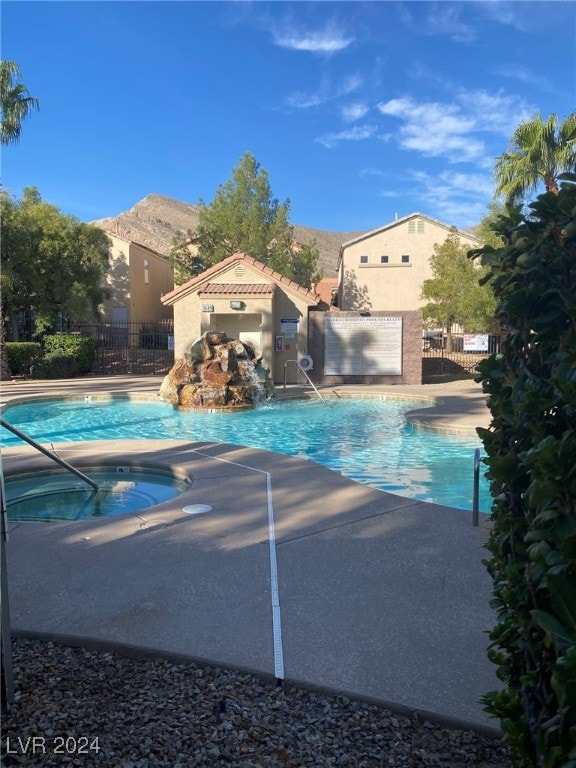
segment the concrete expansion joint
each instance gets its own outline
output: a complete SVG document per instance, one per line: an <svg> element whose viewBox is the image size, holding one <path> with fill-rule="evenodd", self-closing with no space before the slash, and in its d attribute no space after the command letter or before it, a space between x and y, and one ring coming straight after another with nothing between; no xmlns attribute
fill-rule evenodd
<svg viewBox="0 0 576 768"><path fill-rule="evenodd" d="M326 533L327 532L352 526L372 519L379 518L395 513L400 509L403 511L419 506L421 502L406 505L399 508L393 508L381 511L373 514L365 515L340 523L335 523L331 525L326 525L314 531L292 536L288 538L284 538L280 541L277 541L277 546L294 542Z"/></svg>

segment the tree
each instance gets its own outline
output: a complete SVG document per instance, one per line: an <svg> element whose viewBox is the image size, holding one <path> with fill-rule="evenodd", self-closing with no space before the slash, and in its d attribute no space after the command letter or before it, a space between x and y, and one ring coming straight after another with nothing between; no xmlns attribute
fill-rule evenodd
<svg viewBox="0 0 576 768"><path fill-rule="evenodd" d="M494 170L496 185L495 196L503 195L507 203L517 204L523 202L528 194L536 193L539 184L544 183L546 191L557 194L559 190L558 177L562 172L573 170L576 160L576 111L568 116L564 122L559 125L557 115L552 113L545 123L538 112L532 120L522 122L513 133L508 151L497 158Z"/></svg>
<svg viewBox="0 0 576 768"><path fill-rule="evenodd" d="M5 145L19 141L22 121L26 118L31 110L39 108L38 101L35 97L30 96L24 85L16 80L22 77L18 65L11 61L0 61L0 144ZM0 299L0 380L6 380L10 379L5 341L4 313L3 309L4 301L3 295Z"/></svg>
<svg viewBox="0 0 576 768"><path fill-rule="evenodd" d="M422 308L425 319L432 320L447 329L449 341L453 324L460 324L471 332L489 331L495 328L494 312L495 306L494 298L489 285L481 285L480 281L487 271L475 266L468 257L468 248L461 243L456 230L453 230L444 243L434 246L434 253L431 259L432 278L424 281L422 289L422 298L430 301Z"/></svg>
<svg viewBox="0 0 576 768"><path fill-rule="evenodd" d="M576 254L576 174L563 174L559 191L541 194L523 216L519 208L510 207L494 225L501 242L498 248L488 245L474 254L490 270L492 287L497 301L496 314L505 333L500 352L479 363L478 372L493 417L489 429L478 429L486 450L486 462L493 497L487 566L492 579L497 623L490 634L489 659L494 663L503 686L483 698L488 713L499 718L516 768L568 768L576 763L576 478L574 459L576 452L576 302L574 294Z"/></svg>
<svg viewBox="0 0 576 768"><path fill-rule="evenodd" d="M289 278L309 288L315 278L319 253L314 242L301 246L295 245L292 227L289 223L289 201L281 204L272 195L267 172L262 169L250 153L246 153L232 173L232 178L219 188L211 205L205 205L202 200L198 228L194 231L190 230L185 234L179 233L175 239L170 259L175 271L176 282L182 282L238 251L242 251Z"/></svg>
<svg viewBox="0 0 576 768"><path fill-rule="evenodd" d="M109 239L101 230L60 212L58 208L43 201L35 188L26 188L22 200L17 200L4 193L0 194L0 209L3 231L0 246L2 268L1 276L3 322L9 319L12 339L18 340L23 324L32 332L40 332L50 327L60 317L64 316L78 319L97 314L99 306L108 293L102 286L102 279L108 267Z"/></svg>
<svg viewBox="0 0 576 768"><path fill-rule="evenodd" d="M31 110L39 108L38 100L34 97L30 96L25 86L19 80L21 75L18 65L11 61L0 61L0 110L1 114L0 131L0 144L5 145L18 142L20 138L22 121L30 114Z"/></svg>
<svg viewBox="0 0 576 768"><path fill-rule="evenodd" d="M480 224L474 228L474 233L479 240L485 245L489 245L495 247L501 246L502 240L495 230L494 226L499 217L505 213L505 207L501 202L493 201L488 204L488 213L481 219Z"/></svg>

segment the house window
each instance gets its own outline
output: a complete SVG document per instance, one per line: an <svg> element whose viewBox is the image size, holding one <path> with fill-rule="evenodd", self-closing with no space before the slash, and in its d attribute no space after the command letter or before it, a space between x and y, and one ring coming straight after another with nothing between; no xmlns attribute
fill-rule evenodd
<svg viewBox="0 0 576 768"><path fill-rule="evenodd" d="M403 264L407 264L410 263L410 256L408 255L402 255L401 257L401 261Z"/></svg>
<svg viewBox="0 0 576 768"><path fill-rule="evenodd" d="M381 264L385 264L389 263L389 256L387 255L381 255L380 260Z"/></svg>
<svg viewBox="0 0 576 768"><path fill-rule="evenodd" d="M416 229L416 221L413 219L408 222L408 229L409 233L415 233Z"/></svg>
<svg viewBox="0 0 576 768"><path fill-rule="evenodd" d="M424 231L424 221L422 220L418 220L417 223L417 229L418 233L423 233Z"/></svg>
<svg viewBox="0 0 576 768"><path fill-rule="evenodd" d="M368 256L366 255L361 255L360 258L360 264L367 264L368 262Z"/></svg>
<svg viewBox="0 0 576 768"><path fill-rule="evenodd" d="M144 281L147 286L149 283L149 264L148 260L144 260Z"/></svg>

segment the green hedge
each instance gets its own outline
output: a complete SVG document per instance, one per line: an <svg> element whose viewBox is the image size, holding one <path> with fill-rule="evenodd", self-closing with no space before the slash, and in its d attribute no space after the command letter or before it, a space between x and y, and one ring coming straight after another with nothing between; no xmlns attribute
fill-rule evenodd
<svg viewBox="0 0 576 768"><path fill-rule="evenodd" d="M13 375L20 375L29 376L31 368L34 361L41 356L42 352L41 344L36 342L6 342L6 348L9 372Z"/></svg>
<svg viewBox="0 0 576 768"><path fill-rule="evenodd" d="M509 209L494 228L504 243L500 249L487 246L475 253L491 271L491 282L498 302L497 317L504 331L500 355L490 357L478 366L483 389L488 394L492 420L489 429L479 430L487 455L486 462L494 500L487 566L492 578L497 624L491 633L490 659L496 664L505 688L485 696L486 711L499 718L516 768L576 768L576 174L564 174L559 194L547 193L538 197L525 217L518 209Z"/></svg>
<svg viewBox="0 0 576 768"><path fill-rule="evenodd" d="M72 378L81 374L78 361L74 356L52 353L36 360L33 364L31 374L33 378L44 379L59 379Z"/></svg>
<svg viewBox="0 0 576 768"><path fill-rule="evenodd" d="M45 355L52 359L56 356L75 358L77 365L77 372L81 374L91 373L93 367L94 357L96 346L95 340L91 337L78 334L66 334L61 333L52 335L45 336L43 340Z"/></svg>

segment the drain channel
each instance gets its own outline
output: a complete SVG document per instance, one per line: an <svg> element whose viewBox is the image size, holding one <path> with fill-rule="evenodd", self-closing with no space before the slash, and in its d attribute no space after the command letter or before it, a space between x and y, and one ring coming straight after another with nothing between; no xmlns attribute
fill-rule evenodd
<svg viewBox="0 0 576 768"><path fill-rule="evenodd" d="M275 533L274 512L272 498L272 479L270 473L258 468L221 458L199 451L194 451L194 453L214 460L260 473L266 475L267 511L270 571L271 604L272 614L274 672L277 682L284 681L284 666L281 621L281 612L279 595L276 540Z"/></svg>

